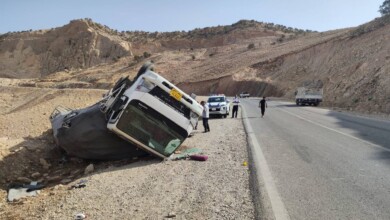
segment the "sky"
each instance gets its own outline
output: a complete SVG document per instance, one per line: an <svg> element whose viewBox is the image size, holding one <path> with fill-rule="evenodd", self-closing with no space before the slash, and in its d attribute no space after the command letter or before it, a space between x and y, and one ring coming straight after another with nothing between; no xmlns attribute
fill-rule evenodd
<svg viewBox="0 0 390 220"><path fill-rule="evenodd" d="M110 27L119 31L129 31L140 30L153 32L158 31L186 31L199 28L221 25L229 25L243 19L254 20L279 24L295 28L324 31L357 26L380 16L378 9L384 0L65 0L0 0L0 34L14 31L48 29L63 26L71 20L83 18L90 18L94 21Z"/></svg>

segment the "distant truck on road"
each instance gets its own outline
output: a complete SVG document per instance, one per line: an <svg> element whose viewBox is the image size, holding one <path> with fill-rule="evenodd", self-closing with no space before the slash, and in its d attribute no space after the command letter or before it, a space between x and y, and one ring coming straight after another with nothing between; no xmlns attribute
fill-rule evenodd
<svg viewBox="0 0 390 220"><path fill-rule="evenodd" d="M249 98L250 96L251 95L247 92L243 92L240 94L240 98Z"/></svg>
<svg viewBox="0 0 390 220"><path fill-rule="evenodd" d="M307 105L305 104L317 106L322 102L323 96L323 89L313 88L299 87L295 93L296 106L297 105Z"/></svg>

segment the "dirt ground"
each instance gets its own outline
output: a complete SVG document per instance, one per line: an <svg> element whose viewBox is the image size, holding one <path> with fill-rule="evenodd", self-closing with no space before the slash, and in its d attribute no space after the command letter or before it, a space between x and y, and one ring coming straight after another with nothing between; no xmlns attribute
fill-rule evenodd
<svg viewBox="0 0 390 220"><path fill-rule="evenodd" d="M201 123L193 136L184 142L183 148L198 148L210 158L205 162L188 160L164 161L151 157L141 158L133 158L117 161L87 161L74 158L63 158L53 142L49 119L51 112L58 104L73 108L81 108L95 103L105 91L101 90L57 90L32 88L0 87L0 110L0 219L73 219L77 213L84 213L90 219L163 219L169 217L179 219L254 219L254 209L249 187L249 168L243 164L248 160L246 137L241 119L210 119L211 133L202 133ZM47 186L35 197L30 197L11 203L6 202L8 184L19 182L27 182L31 180L40 181ZM68 189L81 180L87 180L86 187L82 188ZM90 164L94 164L94 172L85 176L84 169Z"/></svg>

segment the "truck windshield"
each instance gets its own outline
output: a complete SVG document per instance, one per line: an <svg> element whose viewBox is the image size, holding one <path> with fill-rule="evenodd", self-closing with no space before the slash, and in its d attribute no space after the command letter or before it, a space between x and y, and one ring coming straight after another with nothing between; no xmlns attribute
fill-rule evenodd
<svg viewBox="0 0 390 220"><path fill-rule="evenodd" d="M152 108L138 100L132 100L123 112L123 113L117 124L117 128L134 138L143 144L165 156L168 156L174 152L181 144L188 135L186 130L182 128Z"/></svg>
<svg viewBox="0 0 390 220"><path fill-rule="evenodd" d="M305 94L308 95L321 95L321 91L310 90L306 90Z"/></svg>
<svg viewBox="0 0 390 220"><path fill-rule="evenodd" d="M225 98L223 97L210 97L208 100L209 104L211 102L224 102L225 100Z"/></svg>

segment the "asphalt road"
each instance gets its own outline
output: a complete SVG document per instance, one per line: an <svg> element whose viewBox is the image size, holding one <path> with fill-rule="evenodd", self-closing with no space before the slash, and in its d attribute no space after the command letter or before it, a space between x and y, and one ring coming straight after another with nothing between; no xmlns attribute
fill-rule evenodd
<svg viewBox="0 0 390 220"><path fill-rule="evenodd" d="M270 176L265 177L271 179L290 219L390 219L390 121L385 121L356 116L316 107L298 107L291 103L275 101L269 101L264 118L260 118L259 100L247 99L241 99L241 105L245 112L261 150L269 169Z"/></svg>

